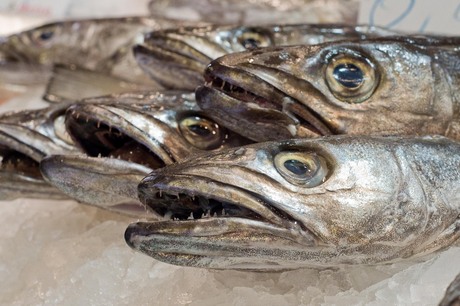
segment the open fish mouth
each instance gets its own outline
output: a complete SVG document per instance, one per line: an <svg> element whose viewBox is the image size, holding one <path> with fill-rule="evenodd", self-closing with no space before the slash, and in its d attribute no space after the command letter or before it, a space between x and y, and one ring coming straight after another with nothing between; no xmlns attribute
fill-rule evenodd
<svg viewBox="0 0 460 306"><path fill-rule="evenodd" d="M152 169L156 169L175 162L175 160L166 148L159 142L151 140L148 146L142 141L142 136L136 137L136 134L143 134L134 127L125 119L111 111L110 107L85 105L73 105L67 110L66 117L66 127L73 141L88 155L94 157L109 157L121 159L143 165Z"/></svg>
<svg viewBox="0 0 460 306"><path fill-rule="evenodd" d="M232 67L221 64L217 61L213 61L206 69L204 75L205 81L205 85L200 87L196 90L196 96L198 104L203 110L212 112L219 102L225 108L227 114L237 113L244 116L249 116L250 113L260 109L281 113L292 120L291 125L297 127L302 126L304 137L316 137L334 134L333 129L323 117L308 105L302 104L287 93L277 81L281 76L275 75L283 72L277 71L267 71L261 71L263 78L249 71L253 69L264 69L263 67L247 68L244 64L239 67ZM265 119L254 116L254 121L260 121ZM291 137L300 134L297 132L291 131ZM316 90L311 86L312 91L318 94Z"/></svg>
<svg viewBox="0 0 460 306"><path fill-rule="evenodd" d="M139 199L150 209L164 217L165 221L150 223L132 223L125 232L126 242L134 249L147 254L159 260L174 264L214 268L251 269L264 265L267 270L278 269L277 257L284 252L301 252L308 248L317 247L318 239L313 233L287 213L275 207L264 197L238 187L228 185L202 177L180 175L160 177L149 176L139 184Z"/></svg>

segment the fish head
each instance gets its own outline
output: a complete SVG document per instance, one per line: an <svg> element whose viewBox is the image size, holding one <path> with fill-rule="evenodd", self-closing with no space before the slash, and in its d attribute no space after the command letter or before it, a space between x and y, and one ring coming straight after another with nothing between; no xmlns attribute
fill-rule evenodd
<svg viewBox="0 0 460 306"><path fill-rule="evenodd" d="M64 104L37 110L29 110L2 114L0 118L0 154L1 158L0 169L1 184L0 193L0 199L4 200L22 197L49 198L63 198L61 193L47 185L39 171L39 161L46 156L52 154L69 154L77 152L64 126L64 114L68 105Z"/></svg>
<svg viewBox="0 0 460 306"><path fill-rule="evenodd" d="M203 83L202 73L210 61L226 54L259 48L284 45L305 44L310 45L332 40L349 39L362 39L368 37L390 35L385 30L377 28L362 27L355 27L343 25L326 25L296 24L294 25L269 25L235 26L211 25L190 27L183 27L152 32L145 35L143 44L134 47L134 54L139 64L144 71L167 88L182 88L193 90Z"/></svg>
<svg viewBox="0 0 460 306"><path fill-rule="evenodd" d="M68 108L65 121L66 127L71 137L80 148L90 156L115 157L141 164L152 169L156 169L183 159L189 155L211 150L216 150L249 142L248 140L226 130L204 115L198 108L191 94L178 95L173 93L171 94L152 94L150 99L155 102L145 102L136 104L118 103L112 103L116 100L122 98L110 98L101 103L101 98L85 100ZM140 95L145 98L145 93ZM94 100L92 104L90 100Z"/></svg>
<svg viewBox="0 0 460 306"><path fill-rule="evenodd" d="M239 133L246 132L245 136L257 141L296 137L314 137L335 134L439 134L443 135L453 115L453 95L449 86L449 76L427 47L407 39L395 37L354 42L350 41L334 42L317 45L267 48L227 55L211 62L204 74L206 84L196 90L198 105L218 122ZM237 117L242 118L245 124L235 126L230 122ZM282 123L271 121L274 116L284 118ZM262 125L264 129L258 129L256 125Z"/></svg>
<svg viewBox="0 0 460 306"><path fill-rule="evenodd" d="M50 65L55 61L56 53L60 53L60 51L65 45L69 37L65 33L70 29L66 29L65 24L61 23L51 23L45 25L5 37L0 43L0 62L3 64L14 62L25 63L36 63L44 65Z"/></svg>
<svg viewBox="0 0 460 306"><path fill-rule="evenodd" d="M450 220L441 227L437 221L432 223L439 227L433 231L429 220L433 214L427 206L440 204L427 202L428 193L417 183L417 179L406 160L406 156L417 155L420 148L410 139L400 141L396 139L378 140L369 137L351 138L337 136L314 140L310 139L263 143L224 151L196 158L152 172L139 185L139 199L158 214L172 220L155 223L133 223L126 230L125 239L131 247L167 263L219 269L278 270L306 267L328 267L340 264L371 264L387 262L414 255L414 249L436 239L436 235L457 218L458 209L444 211L442 215ZM449 163L447 156L459 147L453 145L450 153L441 154L439 158ZM430 151L422 161L433 159ZM431 147L428 139L426 146Z"/></svg>

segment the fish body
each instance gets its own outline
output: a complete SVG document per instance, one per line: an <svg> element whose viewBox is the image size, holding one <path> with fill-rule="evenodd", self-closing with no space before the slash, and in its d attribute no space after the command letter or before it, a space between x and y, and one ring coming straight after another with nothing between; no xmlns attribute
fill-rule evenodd
<svg viewBox="0 0 460 306"><path fill-rule="evenodd" d="M210 61L227 54L261 47L282 46L304 44L309 45L338 40L354 40L391 35L395 35L396 33L378 27L341 25L333 24L301 24L283 25L231 26L212 25L197 27L190 26L157 31L146 34L143 44L135 46L133 50L137 61L144 71L159 83L168 88L177 88L194 90L197 86L203 84L203 72Z"/></svg>
<svg viewBox="0 0 460 306"><path fill-rule="evenodd" d="M127 17L125 18L117 18L73 20L51 23L2 38L0 42L0 65L3 71L16 71L14 79L10 79L6 73L1 74L7 78L2 82L14 81L18 79L17 70L24 71L27 80L27 70L44 70L38 67L51 67L55 64L67 64L111 74L130 81L155 85L138 67L131 51L132 45L142 42L143 33L177 25L179 22L158 18L154 19L147 17Z"/></svg>
<svg viewBox="0 0 460 306"><path fill-rule="evenodd" d="M245 136L257 141L321 136L334 134L417 135L438 134L460 140L458 119L460 75L458 67L460 56L459 45L460 39L456 37L404 37L397 36L355 41L331 42L313 46L297 46L268 48L226 55L212 62L205 71L206 84L196 90L197 100L200 107L219 123L239 133L246 130Z"/></svg>
<svg viewBox="0 0 460 306"><path fill-rule="evenodd" d="M82 202L131 215L138 216L140 212L145 211L144 206L137 200L137 186L140 180L152 170L183 160L191 155L250 143L247 139L227 131L205 117L196 104L193 93L175 92L138 92L87 99L68 108L66 115L66 127L70 136L79 148L89 156L53 156L43 160L40 165L41 171L47 180L66 194Z"/></svg>
<svg viewBox="0 0 460 306"><path fill-rule="evenodd" d="M459 237L459 201L460 171L459 144L444 137L404 138L398 137L334 136L315 139L300 139L261 143L202 156L155 171L143 180L139 186L139 199L151 209L170 220L153 223L132 223L125 232L125 239L132 248L160 260L171 264L219 269L264 270L282 270L306 267L335 267L345 264L382 264L428 254L450 245Z"/></svg>

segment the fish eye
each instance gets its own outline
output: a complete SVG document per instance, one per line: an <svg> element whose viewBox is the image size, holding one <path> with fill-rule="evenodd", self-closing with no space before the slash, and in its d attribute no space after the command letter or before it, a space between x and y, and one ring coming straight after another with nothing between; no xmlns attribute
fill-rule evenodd
<svg viewBox="0 0 460 306"><path fill-rule="evenodd" d="M331 58L325 71L326 75L325 78L328 86L334 96L339 100L350 103L362 103L372 95L378 83L378 76L374 65L369 61L361 57L348 54L342 54Z"/></svg>
<svg viewBox="0 0 460 306"><path fill-rule="evenodd" d="M65 125L65 117L66 116L62 115L55 118L53 124L53 128L56 136L63 141L68 144L74 145L72 144L74 144L70 136L67 132Z"/></svg>
<svg viewBox="0 0 460 306"><path fill-rule="evenodd" d="M56 28L47 27L34 30L31 34L31 39L35 44L39 45L43 45L48 43L52 41L55 36L56 32Z"/></svg>
<svg viewBox="0 0 460 306"><path fill-rule="evenodd" d="M260 31L248 29L248 30L237 33L236 38L237 42L244 48L247 49L253 49L263 47L267 47L271 45L272 45L272 40L269 34Z"/></svg>
<svg viewBox="0 0 460 306"><path fill-rule="evenodd" d="M190 116L181 120L179 124L179 128L183 136L188 142L194 146L199 149L206 150L212 150L220 147L226 138L226 134L223 128L222 128L216 123L208 119L198 116Z"/></svg>
<svg viewBox="0 0 460 306"><path fill-rule="evenodd" d="M328 169L326 161L320 156L314 153L308 152L285 151L277 154L274 158L274 164L277 171L289 182L296 185L312 188L317 186L324 182L328 173Z"/></svg>

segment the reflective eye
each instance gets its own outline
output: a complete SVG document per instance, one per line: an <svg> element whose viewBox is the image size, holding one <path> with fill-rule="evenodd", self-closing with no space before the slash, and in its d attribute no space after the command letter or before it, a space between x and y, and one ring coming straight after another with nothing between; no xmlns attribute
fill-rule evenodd
<svg viewBox="0 0 460 306"><path fill-rule="evenodd" d="M55 135L60 139L68 144L74 145L72 144L74 144L70 136L67 132L65 125L65 117L63 114L62 116L58 116L54 121L53 127L54 129Z"/></svg>
<svg viewBox="0 0 460 306"><path fill-rule="evenodd" d="M333 57L330 61L326 69L326 82L333 95L339 100L350 103L359 103L363 102L371 96L378 84L378 76L374 65L370 62L363 58L349 54L344 54Z"/></svg>
<svg viewBox="0 0 460 306"><path fill-rule="evenodd" d="M327 163L323 158L314 153L298 152L286 152L281 152L276 155L274 159L275 169L289 182L296 185L303 186L311 188L319 185L324 182L328 173Z"/></svg>
<svg viewBox="0 0 460 306"><path fill-rule="evenodd" d="M46 28L42 28L34 30L31 34L31 39L35 44L40 45L46 45L46 44L51 42L55 36L58 29L57 27L44 27Z"/></svg>
<svg viewBox="0 0 460 306"><path fill-rule="evenodd" d="M251 49L263 47L267 47L271 45L272 45L272 40L269 34L268 33L264 33L260 31L248 29L249 30L243 31L241 32L236 35L237 42L246 49Z"/></svg>
<svg viewBox="0 0 460 306"><path fill-rule="evenodd" d="M186 140L194 146L200 149L205 150L212 150L220 147L225 139L225 133L221 127L216 123L208 119L197 116L191 116L181 120L179 124L179 128L182 134Z"/></svg>

